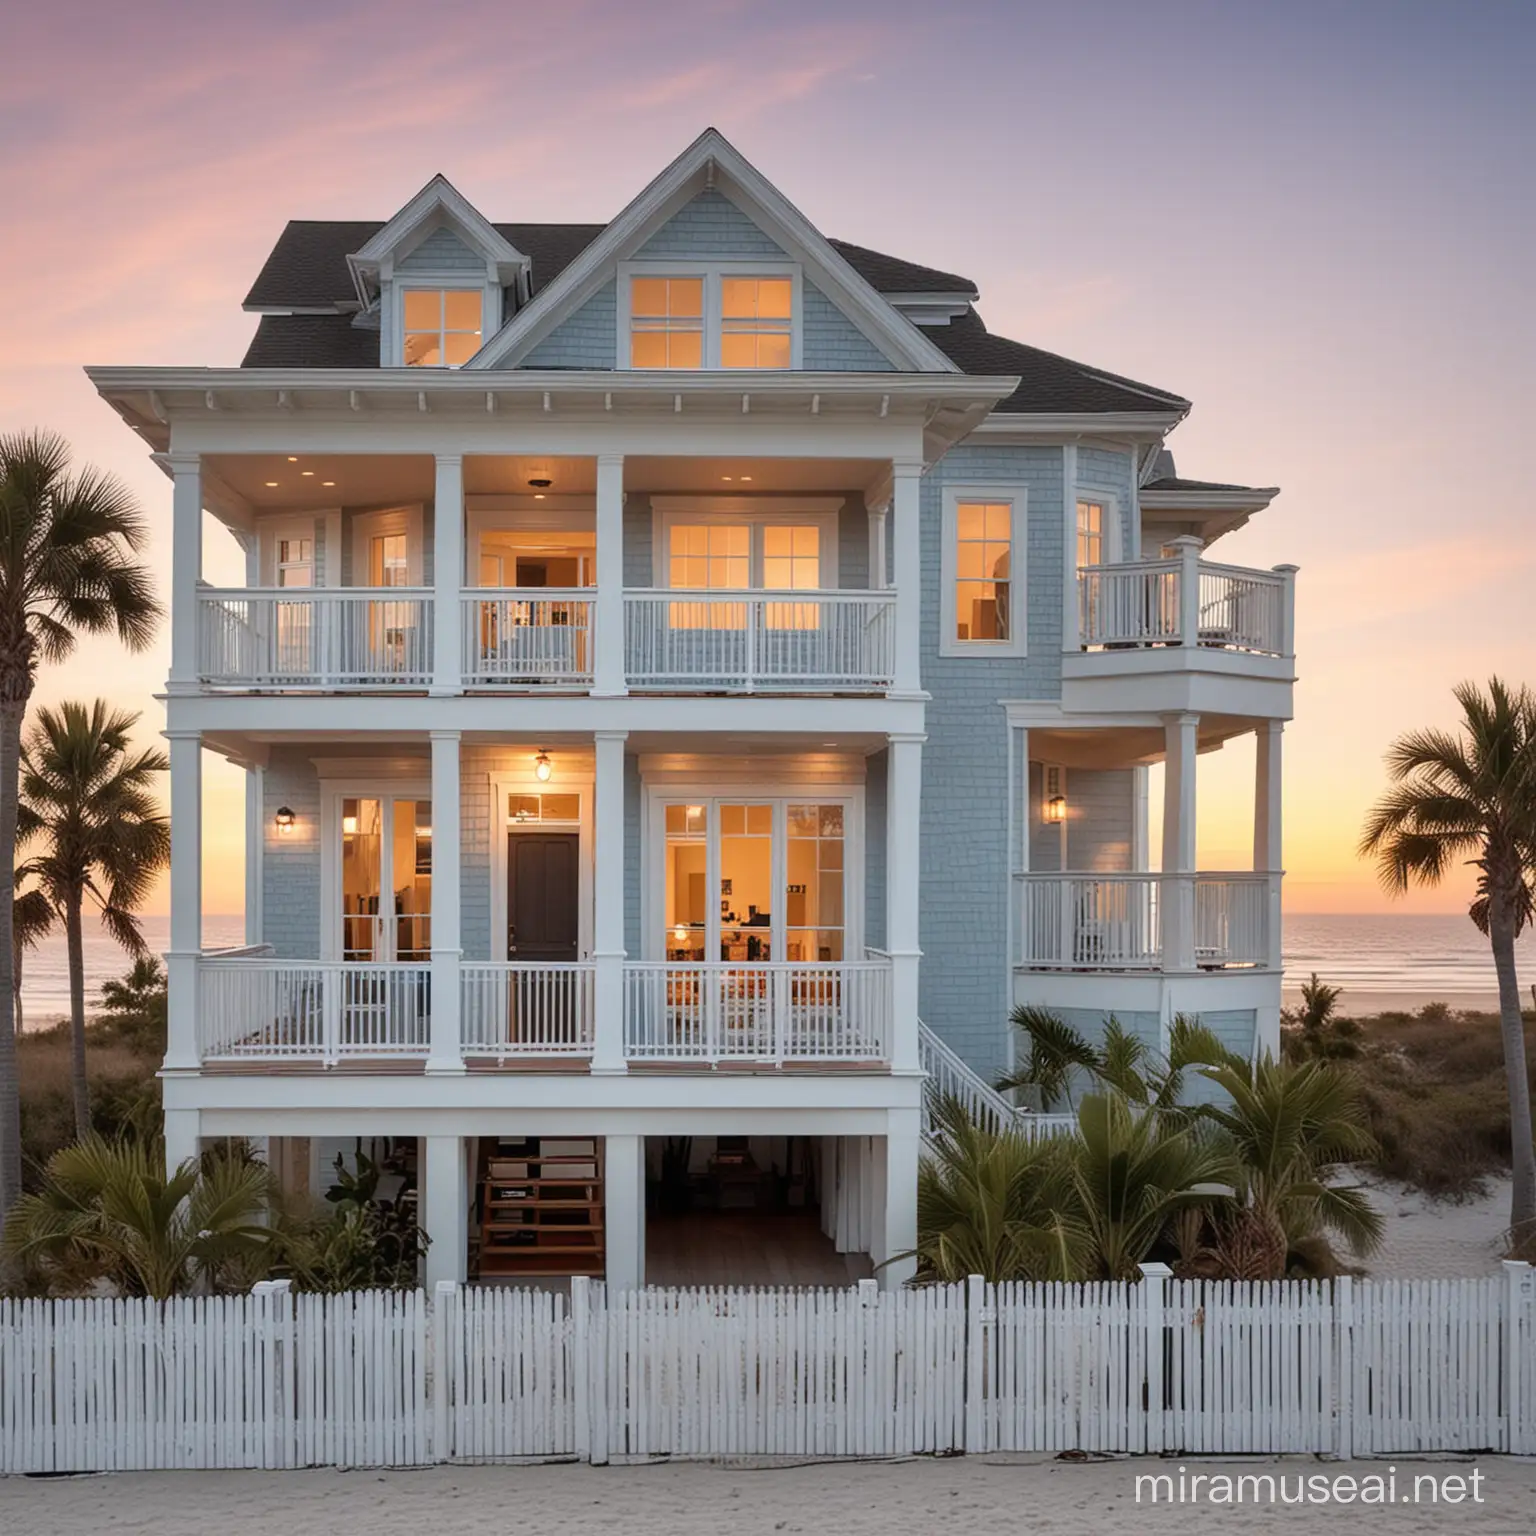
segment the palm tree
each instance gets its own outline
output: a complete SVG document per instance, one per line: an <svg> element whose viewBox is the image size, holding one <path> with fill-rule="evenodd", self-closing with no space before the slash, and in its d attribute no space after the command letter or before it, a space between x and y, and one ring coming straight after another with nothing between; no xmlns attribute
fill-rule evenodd
<svg viewBox="0 0 1536 1536"><path fill-rule="evenodd" d="M1325 1233L1340 1238L1356 1257L1366 1257L1380 1245L1383 1221L1362 1190L1336 1182L1342 1167L1374 1157L1378 1148L1365 1126L1355 1084L1345 1071L1318 1059L1295 1065L1266 1058L1256 1064L1234 1058L1219 1066L1202 1069L1202 1074L1225 1092L1222 1101L1201 1107L1201 1116L1219 1127L1234 1156L1240 1207L1224 1233L1229 1247L1243 1250L1244 1260L1228 1267L1240 1271L1234 1278L1261 1279L1284 1278L1291 1254L1315 1245Z"/></svg>
<svg viewBox="0 0 1536 1536"><path fill-rule="evenodd" d="M85 1030L83 916L87 901L97 910L106 929L132 956L142 956L145 946L136 910L169 857L169 821L160 811L152 788L155 776L167 768L166 756L156 749L134 751L129 737L140 717L97 700L89 707L75 701L39 711L22 753L18 843L38 850L23 866L63 922L68 948L72 1036L72 1085L77 1136L84 1137L90 1129Z"/></svg>
<svg viewBox="0 0 1536 1536"><path fill-rule="evenodd" d="M275 1231L266 1219L274 1196L272 1176L265 1167L248 1159L210 1152L167 1175L163 1148L157 1141L107 1140L93 1135L59 1150L49 1159L40 1191L22 1196L14 1205L5 1224L0 1254L43 1276L54 1289L81 1290L103 1280L125 1295L162 1299L190 1291L228 1269L240 1271L243 1281L264 1268L260 1258L272 1249Z"/></svg>
<svg viewBox="0 0 1536 1536"><path fill-rule="evenodd" d="M1534 919L1532 874L1536 867L1536 698L1526 688L1512 689L1495 676L1485 693L1468 681L1453 690L1463 717L1457 733L1428 728L1399 736L1386 758L1391 787L1371 810L1360 844L1361 855L1375 857L1383 886L1396 896L1413 885L1438 886L1458 859L1479 871L1469 917L1490 942L1497 976L1512 1139L1511 1229L1516 1242L1536 1232L1536 1148L1533 1144L1531 1098L1514 945L1519 933Z"/></svg>
<svg viewBox="0 0 1536 1536"><path fill-rule="evenodd" d="M72 473L67 445L52 433L0 434L0 858L14 868L22 726L41 661L58 662L73 652L76 632L115 633L130 649L141 650L151 642L161 611L147 569L136 557L146 541L146 525L128 490L116 479L88 467ZM21 1188L20 1101L16 1066L14 950L11 943L0 942L0 1220L15 1200ZM0 880L0 936L13 933L14 886Z"/></svg>
<svg viewBox="0 0 1536 1536"><path fill-rule="evenodd" d="M37 946L53 929L56 915L44 892L34 887L22 889L27 877L26 869L18 869L15 874L13 903L12 940L15 998L14 1020L18 1036L24 1028L22 1005L23 968L26 953Z"/></svg>
<svg viewBox="0 0 1536 1536"><path fill-rule="evenodd" d="M997 1079L995 1087L1004 1092L1023 1090L1038 1099L1041 1111L1048 1112L1062 1104L1074 1109L1073 1084L1080 1075L1096 1076L1101 1063L1100 1052L1076 1029L1051 1010L1033 1006L1017 1006L1010 1015L1010 1023L1026 1037L1028 1046L1022 1067Z"/></svg>

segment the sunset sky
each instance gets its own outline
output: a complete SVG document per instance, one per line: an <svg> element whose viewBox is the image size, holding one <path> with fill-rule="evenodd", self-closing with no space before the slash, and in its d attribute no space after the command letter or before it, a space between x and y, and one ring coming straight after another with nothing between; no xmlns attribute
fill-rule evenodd
<svg viewBox="0 0 1536 1536"><path fill-rule="evenodd" d="M1536 5L1495 0L1247 3L906 4L903 0L666 0L666 4L340 3L53 0L0 13L0 362L0 431L46 425L136 489L155 524L154 565L168 581L170 486L81 373L85 364L236 364L255 326L240 301L286 218L386 218L439 169L493 219L606 220L707 124L715 124L826 233L975 277L991 329L1188 395L1196 409L1171 440L1182 474L1284 487L1274 507L1218 547L1222 560L1298 566L1299 688L1286 742L1286 900L1290 911L1364 911L1387 905L1353 850L1388 740L1403 727L1450 720L1452 683L1496 671L1536 681L1532 273L1536 271ZM144 712L146 735L160 728L167 635L142 658L96 642L42 678L42 699L103 693ZM1244 867L1250 851L1252 752L1245 745L1200 762L1202 867ZM239 910L242 818L239 774L208 762L207 910ZM209 537L211 580L241 580L234 543ZM1414 910L1456 910L1465 884L1412 901Z"/></svg>

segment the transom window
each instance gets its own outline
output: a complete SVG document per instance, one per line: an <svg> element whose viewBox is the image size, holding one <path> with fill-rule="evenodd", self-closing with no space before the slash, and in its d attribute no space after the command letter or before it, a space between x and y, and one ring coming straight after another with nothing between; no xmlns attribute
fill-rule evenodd
<svg viewBox="0 0 1536 1536"><path fill-rule="evenodd" d="M1007 641L1010 636L1010 575L1012 540L1012 506L1006 502L960 501L957 508L955 608L956 622L954 637L957 641Z"/></svg>
<svg viewBox="0 0 1536 1536"><path fill-rule="evenodd" d="M403 293L403 360L406 366L460 366L480 350L483 338L484 295L480 289L406 288Z"/></svg>
<svg viewBox="0 0 1536 1536"><path fill-rule="evenodd" d="M629 313L628 340L621 350L620 366L642 369L787 369L795 365L798 278L788 273L740 273L716 267L694 272L632 271L627 278Z"/></svg>
<svg viewBox="0 0 1536 1536"><path fill-rule="evenodd" d="M1008 655L1025 655L1025 625L1023 621L1026 492L1022 486L1004 485L952 485L945 488L943 504L941 655L964 655L990 652Z"/></svg>

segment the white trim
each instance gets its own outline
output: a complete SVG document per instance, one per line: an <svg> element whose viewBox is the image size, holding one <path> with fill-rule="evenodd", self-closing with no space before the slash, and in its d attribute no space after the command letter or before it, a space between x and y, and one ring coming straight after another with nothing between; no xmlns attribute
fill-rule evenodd
<svg viewBox="0 0 1536 1536"><path fill-rule="evenodd" d="M1027 603L1028 489L1022 484L947 482L943 489L941 548L941 601L939 654L944 657L992 656L1019 657L1027 656ZM959 640L955 635L957 616L955 587L957 579L958 505L974 501L1005 502L1010 505L1009 622L1010 634L1008 640Z"/></svg>
<svg viewBox="0 0 1536 1536"><path fill-rule="evenodd" d="M311 581L314 586L322 585L320 554L315 542L318 517L329 515L324 513L309 515L278 513L257 518L257 531L259 550L259 586L276 589L277 585L277 546L285 538L308 538L311 543Z"/></svg>
<svg viewBox="0 0 1536 1536"><path fill-rule="evenodd" d="M352 586L369 587L369 544L373 538L404 534L407 545L407 585L415 589L424 586L424 508L420 503L354 514L352 532Z"/></svg>
<svg viewBox="0 0 1536 1536"><path fill-rule="evenodd" d="M815 227L715 129L706 130L630 202L589 246L491 340L469 367L477 370L514 368L548 334L600 288L617 262L642 246L649 236L707 186L722 193L804 265L813 282L888 359L903 369L932 374L959 374L957 366L860 276Z"/></svg>
<svg viewBox="0 0 1536 1536"><path fill-rule="evenodd" d="M779 259L747 260L646 260L621 261L616 268L616 341L615 370L628 373L715 373L727 377L751 378L773 370L723 367L720 358L723 329L723 278L788 278L791 284L790 369L797 370L803 367L803 281L800 263ZM634 277L699 278L703 280L701 362L700 369L636 369L631 362L632 318L631 281Z"/></svg>
<svg viewBox="0 0 1536 1536"><path fill-rule="evenodd" d="M783 892L786 884L786 823L780 811L789 803L841 804L844 808L844 901L843 944L845 961L861 960L864 953L865 888L867 879L864 839L865 783L801 777L796 759L789 759L781 766L762 761L753 764L751 775L738 780L712 774L707 780L691 780L646 766L652 760L642 756L640 957L655 961L666 959L659 918L665 902L665 874L662 855L665 845L664 807L669 803L716 804L771 803L774 807L771 862L772 889ZM711 814L706 835L706 892L719 892L719 821ZM706 903L706 959L710 949L709 934L719 935L718 897ZM784 945L785 918L776 915L769 934L776 945Z"/></svg>
<svg viewBox="0 0 1536 1536"><path fill-rule="evenodd" d="M752 532L749 586L762 588L762 550L758 530L764 527L813 524L819 528L818 560L821 591L839 589L840 555L838 537L840 512L844 504L841 498L809 497L699 496L652 496L652 584L657 589L670 587L669 553L671 528L681 525L748 524Z"/></svg>
<svg viewBox="0 0 1536 1536"><path fill-rule="evenodd" d="M563 773L559 754L555 756L551 780L539 781L532 772L510 773L492 771L476 777L485 781L489 795L490 851L490 920L489 953L491 960L507 960L507 931L508 837L524 832L577 832L579 838L578 959L591 958L593 943L595 862L596 856L594 812L595 772L587 760ZM521 828L506 825L506 803L511 794L577 793L580 802L577 821L527 823Z"/></svg>
<svg viewBox="0 0 1536 1536"><path fill-rule="evenodd" d="M1074 588L1077 566L1078 504L1082 502L1102 505L1104 514L1103 532L1104 558L1100 563L1117 563L1121 561L1124 545L1120 514L1121 497L1119 493L1079 479L1069 500L1072 508L1072 535L1071 542L1074 566Z"/></svg>
<svg viewBox="0 0 1536 1536"><path fill-rule="evenodd" d="M414 291L448 292L479 292L481 299L481 324L479 331L482 343L499 328L501 287L482 280L475 282L467 272L434 271L424 270L393 278L380 302L389 306L389 325L381 327L381 362L383 366L408 368L414 373L427 373L439 370L456 371L464 367L464 363L452 364L444 363L407 365L404 359L404 318L405 294ZM440 330L439 335L470 333Z"/></svg>
<svg viewBox="0 0 1536 1536"><path fill-rule="evenodd" d="M337 961L342 960L340 899L341 877L340 861L341 803L346 798L369 798L391 803L398 800L431 801L430 763L418 762L414 765L418 773L427 769L426 777L409 778L376 769L362 774L327 777L323 769L344 766L341 760L315 761L320 775L320 912L318 942L320 960ZM389 844L392 859L392 837L381 836L380 897L384 892L382 849ZM392 923L382 931L392 933Z"/></svg>

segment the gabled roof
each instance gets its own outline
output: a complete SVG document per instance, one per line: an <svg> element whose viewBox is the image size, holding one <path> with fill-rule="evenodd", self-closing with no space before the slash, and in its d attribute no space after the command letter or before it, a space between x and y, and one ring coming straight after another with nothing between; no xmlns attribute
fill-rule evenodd
<svg viewBox="0 0 1536 1536"><path fill-rule="evenodd" d="M999 413L1188 410L1189 402L1179 396L989 332L973 307L947 325L933 327L929 334L964 373L1020 376L1019 389L996 406Z"/></svg>
<svg viewBox="0 0 1536 1536"><path fill-rule="evenodd" d="M474 370L513 366L610 278L617 264L697 194L708 187L720 191L787 250L797 255L819 288L892 362L909 371L941 373L959 371L953 362L918 329L897 312L821 233L717 131L710 127L651 181L531 303L514 315L465 367Z"/></svg>
<svg viewBox="0 0 1536 1536"><path fill-rule="evenodd" d="M366 303L369 280L376 276L382 263L405 254L445 221L490 262L495 264L502 283L511 283L528 270L529 258L511 243L439 172L398 213L347 258L361 299Z"/></svg>

